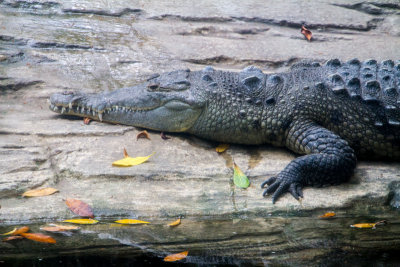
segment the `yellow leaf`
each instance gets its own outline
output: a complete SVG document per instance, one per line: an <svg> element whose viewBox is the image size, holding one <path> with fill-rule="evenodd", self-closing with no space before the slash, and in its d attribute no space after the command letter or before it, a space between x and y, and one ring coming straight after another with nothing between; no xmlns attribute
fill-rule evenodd
<svg viewBox="0 0 400 267"><path fill-rule="evenodd" d="M375 228L375 226L382 224L387 224L387 221L385 220L381 220L383 221L379 221L375 223L362 223L351 225L350 226L350 227L359 228Z"/></svg>
<svg viewBox="0 0 400 267"><path fill-rule="evenodd" d="M60 191L59 190L54 188L48 187L49 188L44 188L31 190L27 191L26 192L22 194L22 196L27 197L34 197L45 196L53 194L56 192Z"/></svg>
<svg viewBox="0 0 400 267"><path fill-rule="evenodd" d="M73 223L78 224L94 224L98 223L98 221L93 219L71 219L69 220L64 220L63 222Z"/></svg>
<svg viewBox="0 0 400 267"><path fill-rule="evenodd" d="M229 144L221 144L216 147L216 152L221 153L225 151L229 148Z"/></svg>
<svg viewBox="0 0 400 267"><path fill-rule="evenodd" d="M143 163L149 159L149 158L155 154L155 152L154 152L148 156L144 157L137 157L133 158L128 156L120 160L115 161L111 164L114 166L121 167L128 167L138 165Z"/></svg>
<svg viewBox="0 0 400 267"><path fill-rule="evenodd" d="M171 254L165 257L164 260L166 262L172 262L180 260L186 258L188 254L188 251L183 251L185 252L181 252L176 254Z"/></svg>
<svg viewBox="0 0 400 267"><path fill-rule="evenodd" d="M360 223L358 224L350 225L350 227L359 228L375 228L376 223Z"/></svg>
<svg viewBox="0 0 400 267"><path fill-rule="evenodd" d="M180 218L175 221L169 224L167 224L171 227L178 226L180 223L181 225L181 219Z"/></svg>
<svg viewBox="0 0 400 267"><path fill-rule="evenodd" d="M120 220L115 221L115 223L124 224L147 224L151 222L148 222L139 220L131 219L122 219Z"/></svg>
<svg viewBox="0 0 400 267"><path fill-rule="evenodd" d="M15 228L11 231L0 235L12 235L15 231L16 233L17 228Z"/></svg>

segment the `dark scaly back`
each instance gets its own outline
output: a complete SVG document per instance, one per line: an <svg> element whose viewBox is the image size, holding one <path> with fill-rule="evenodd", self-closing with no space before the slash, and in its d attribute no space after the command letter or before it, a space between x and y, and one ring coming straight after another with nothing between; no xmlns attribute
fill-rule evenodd
<svg viewBox="0 0 400 267"><path fill-rule="evenodd" d="M358 59L354 59L342 64L337 58L326 62L326 67L330 69L330 74L327 83L330 84L329 88L336 94L345 94L354 99L358 99L373 109L377 115L374 123L376 127L392 126L390 127L400 128L400 62L394 62L390 60L383 61L379 63L375 60L367 60L361 63Z"/></svg>

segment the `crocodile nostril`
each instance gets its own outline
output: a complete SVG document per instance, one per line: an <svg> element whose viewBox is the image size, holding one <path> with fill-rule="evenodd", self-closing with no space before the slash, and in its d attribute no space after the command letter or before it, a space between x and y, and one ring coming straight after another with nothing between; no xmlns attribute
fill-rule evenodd
<svg viewBox="0 0 400 267"><path fill-rule="evenodd" d="M148 85L148 88L152 90L155 90L159 88L159 84L157 83L152 83Z"/></svg>

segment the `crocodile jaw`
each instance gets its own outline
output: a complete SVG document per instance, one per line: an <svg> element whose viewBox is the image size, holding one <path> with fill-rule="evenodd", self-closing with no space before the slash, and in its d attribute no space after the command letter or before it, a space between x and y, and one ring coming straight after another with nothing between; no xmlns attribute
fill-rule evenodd
<svg viewBox="0 0 400 267"><path fill-rule="evenodd" d="M100 94L86 94L67 92L53 94L50 98L50 110L61 114L85 117L105 122L135 126L150 129L169 132L184 132L192 127L202 112L202 107L194 104L184 98L172 95L168 95L149 93L144 91L139 88L124 88L110 93Z"/></svg>

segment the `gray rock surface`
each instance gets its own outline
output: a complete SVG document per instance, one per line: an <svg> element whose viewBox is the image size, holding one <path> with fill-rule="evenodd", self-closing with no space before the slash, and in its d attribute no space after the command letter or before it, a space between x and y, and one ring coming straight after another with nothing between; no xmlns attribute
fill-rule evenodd
<svg viewBox="0 0 400 267"><path fill-rule="evenodd" d="M336 57L345 60L353 58L400 59L400 4L396 1L365 2L352 0L298 1L197 1L26 1L0 0L0 230L11 224L55 221L73 217L62 200L68 197L78 198L92 205L99 218L131 217L163 222L181 216L192 219L172 236L161 226L148 226L145 236L136 240L133 233L107 231L105 225L90 229L102 238L93 243L106 245L109 239L131 245L147 242L145 248L154 252L177 250L184 247L211 256L254 260L258 263L273 260L294 261L303 257L310 260L328 255L335 246L343 248L376 242L384 249L398 246L400 230L394 226L385 234L394 236L392 243L384 245L384 235L365 241L362 234L351 242L342 241L318 251L323 233L311 229L323 229L327 223L311 219L316 213L327 210L342 211L342 226L350 224L349 214L366 217L373 207L382 207L384 216L393 216L384 206L389 203L398 208L398 189L400 185L400 163L361 161L352 180L346 184L323 188L305 188L303 206L287 194L272 206L270 199L263 199L258 185L266 178L279 172L295 155L287 151L268 146L250 147L233 145L221 155L215 152L216 144L185 135L169 135L172 139L162 140L157 132L150 132L151 140L135 138L140 129L94 122L85 126L81 120L57 115L48 110L46 101L51 93L67 90L98 92L136 84L153 73L189 67L196 70L208 65L221 69L238 70L249 65L255 65L267 72L283 71L300 60L311 58L320 62ZM113 168L110 163L122 157L123 147L133 156L142 156L157 152L147 163L130 168ZM236 189L232 183L232 163L233 159L251 179L251 186L246 190ZM25 190L47 186L57 187L61 192L47 197L27 199L19 197ZM299 244L275 245L291 228ZM299 31L304 23L313 33L313 41L307 42ZM11 255L16 252L8 244L0 243L0 249ZM81 240L77 237L75 242L65 242L64 248L76 249ZM299 214L309 219L290 218L290 214ZM201 250L202 242L210 247L207 253ZM253 249L239 249L244 243ZM336 227L328 231L334 234ZM275 233L268 237L267 231Z"/></svg>

